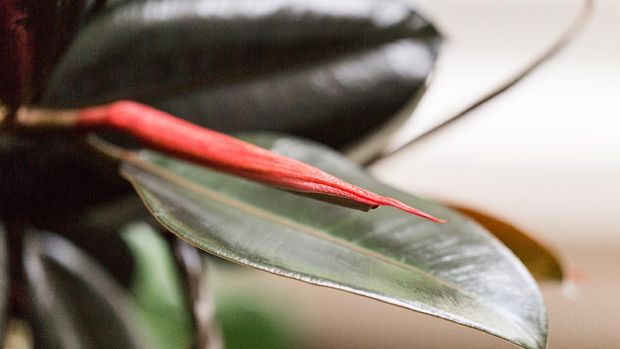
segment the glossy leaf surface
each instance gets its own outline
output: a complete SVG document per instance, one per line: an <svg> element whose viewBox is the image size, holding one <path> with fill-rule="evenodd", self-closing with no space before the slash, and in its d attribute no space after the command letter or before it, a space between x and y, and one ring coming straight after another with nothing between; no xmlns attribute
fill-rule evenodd
<svg viewBox="0 0 620 349"><path fill-rule="evenodd" d="M131 2L115 7L89 24L76 39L53 74L43 104L48 106L75 107L101 104L121 99L129 99L147 103L206 127L221 131L256 130L287 131L335 146L344 145L375 129L399 111L421 91L434 64L439 38L437 31L404 2L368 0L348 1L315 0L170 0Z"/></svg>
<svg viewBox="0 0 620 349"><path fill-rule="evenodd" d="M134 311L127 294L96 263L67 240L50 233L33 232L26 237L25 242L24 264L31 303L31 323L33 327L36 347L53 348L150 348L145 339L145 334L137 324Z"/></svg>
<svg viewBox="0 0 620 349"><path fill-rule="evenodd" d="M491 215L473 209L450 205L453 208L473 219L487 229L513 252L524 264L535 278L540 281L561 281L565 278L562 266L557 256L547 247L512 224Z"/></svg>
<svg viewBox="0 0 620 349"><path fill-rule="evenodd" d="M312 143L273 136L256 136L246 139L263 147L308 163L376 192L391 196L449 220L447 224L437 224L395 210L379 209L366 213L332 205L224 175L150 152L144 152L142 158L124 162L122 172L133 184L154 216L175 234L204 250L230 260L281 275L370 297L400 306L446 319L490 333L527 348L544 348L546 340L546 317L542 299L534 281L516 257L478 225L448 209L419 199L379 183L337 153Z"/></svg>

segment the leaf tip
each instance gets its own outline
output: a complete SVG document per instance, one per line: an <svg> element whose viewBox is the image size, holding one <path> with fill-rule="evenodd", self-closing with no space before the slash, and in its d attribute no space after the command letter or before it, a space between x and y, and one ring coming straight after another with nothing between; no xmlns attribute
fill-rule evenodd
<svg viewBox="0 0 620 349"><path fill-rule="evenodd" d="M447 220L439 218L415 208L414 208L399 201L392 199L382 204L387 206L391 206L406 212L429 220L436 223L443 224L447 222Z"/></svg>

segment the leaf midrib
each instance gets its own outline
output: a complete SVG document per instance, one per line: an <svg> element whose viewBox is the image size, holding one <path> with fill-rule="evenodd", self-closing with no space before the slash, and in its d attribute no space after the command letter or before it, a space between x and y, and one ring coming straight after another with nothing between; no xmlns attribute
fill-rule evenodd
<svg viewBox="0 0 620 349"><path fill-rule="evenodd" d="M251 205L237 199L212 190L196 182L183 177L171 170L143 159L137 153L129 152L123 155L124 161L149 173L175 184L184 190L203 195L215 201L275 224L280 224L324 241L329 241L339 246L386 263L409 271L429 279L431 281L446 287L483 305L507 321L520 328L523 334L527 335L537 343L539 342L527 331L529 327L500 305L482 298L478 295L464 290L451 282L441 279L434 275L413 265L402 262L346 240L329 234L321 230L301 224L290 219ZM492 327L485 329L463 321L462 325L473 327L505 340L507 339L492 331ZM134 178L121 167L121 175L137 187L137 183Z"/></svg>
<svg viewBox="0 0 620 349"><path fill-rule="evenodd" d="M154 164L144 160L138 156L132 156L124 160L133 165L153 174L169 181L188 191L201 194L211 199L270 222L283 225L291 229L300 231L321 240L328 241L361 254L377 259L381 261L410 271L430 279L433 281L480 301L480 296L463 290L457 285L445 280L439 278L435 275L410 264L395 259L379 253L368 248L360 246L342 238L336 237L319 229L296 222L288 218L251 205L234 198L212 190L191 180L185 178L168 169ZM130 175L121 169L122 175L127 179L133 182ZM482 303L489 303L486 300Z"/></svg>

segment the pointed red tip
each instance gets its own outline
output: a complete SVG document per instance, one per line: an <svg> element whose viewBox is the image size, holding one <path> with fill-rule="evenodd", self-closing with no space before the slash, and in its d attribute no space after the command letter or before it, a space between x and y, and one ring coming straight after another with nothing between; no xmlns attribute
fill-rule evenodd
<svg viewBox="0 0 620 349"><path fill-rule="evenodd" d="M227 173L289 190L310 193L331 195L369 205L382 205L394 207L437 223L445 223L446 221L416 209L392 198L384 197L341 180L314 167L220 133L195 125L171 115L140 103L128 101L120 101L104 106L81 109L76 123L83 127L111 127L133 135L152 147L197 163L208 166Z"/></svg>
<svg viewBox="0 0 620 349"><path fill-rule="evenodd" d="M434 222L442 224L447 222L447 220L441 219L427 213L419 210L397 201L395 205L390 204L388 205L402 210L409 213L416 215Z"/></svg>
<svg viewBox="0 0 620 349"><path fill-rule="evenodd" d="M447 220L441 219L420 210L412 207L401 202L395 199L386 197L382 197L379 204L386 206L390 206L412 214L416 215L434 222L442 224L447 222Z"/></svg>

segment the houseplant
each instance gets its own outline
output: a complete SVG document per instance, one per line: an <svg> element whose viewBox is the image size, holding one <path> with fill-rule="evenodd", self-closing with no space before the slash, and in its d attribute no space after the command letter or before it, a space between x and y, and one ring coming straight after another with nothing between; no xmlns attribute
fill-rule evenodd
<svg viewBox="0 0 620 349"><path fill-rule="evenodd" d="M2 70L4 113L2 140L3 201L1 210L7 237L12 314L29 318L39 345L145 346L164 339L156 333L157 315L144 322L145 332L122 309L132 302L115 283L131 288L148 317L135 282L136 271L126 266L136 262L141 239L120 237L117 232L146 219L134 205L118 206L129 193L128 184L117 175L118 168L130 180L150 211L166 228L197 247L230 260L301 280L353 292L478 328L527 348L545 347L546 332L544 306L533 280L514 256L476 224L446 208L417 199L372 180L360 168L323 146L287 136L268 134L245 135L248 141L316 166L343 179L449 220L443 226L394 210L380 209L365 213L237 179L155 152L130 150L136 143L116 133L85 141L84 129L95 131L76 118L97 112L126 116L132 108L144 123L159 112L135 103L107 104L120 99L138 100L188 118L192 122L227 131L258 129L290 131L340 148L362 136L396 112L421 91L436 54L438 33L423 19L402 3L362 1L333 6L327 2L277 1L247 2L220 1L74 2L4 2L2 47L10 53ZM277 177L248 175L246 167L256 158L221 151L214 154L228 163L227 171L282 186ZM130 133L161 150L195 160L183 149L159 142L166 130L159 129L145 136L134 118ZM195 313L189 320L180 312L177 319L197 328L176 345L206 345L204 320ZM181 293L192 302L190 264L180 251L175 265L186 277ZM75 244L92 253L116 280L109 279ZM93 320L87 308L110 320L110 327ZM364 202L356 208L370 209L374 202ZM89 291L88 303L79 295ZM291 113L305 115L296 119L289 118ZM125 132L130 129L103 123ZM214 164L207 156L201 164ZM321 199L335 201L319 192ZM337 117L320 120L331 113Z"/></svg>

